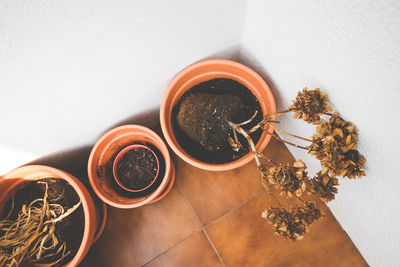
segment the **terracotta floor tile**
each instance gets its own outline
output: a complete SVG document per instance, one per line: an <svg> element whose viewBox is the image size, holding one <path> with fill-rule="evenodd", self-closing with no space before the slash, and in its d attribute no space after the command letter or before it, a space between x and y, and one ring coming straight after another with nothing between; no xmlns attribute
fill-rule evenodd
<svg viewBox="0 0 400 267"><path fill-rule="evenodd" d="M274 204L272 200L265 192L258 195L247 203L208 226L206 230L226 266L339 266L366 266L366 263L356 248L338 223L327 208L322 204L326 217L313 224L308 234L306 234L303 240L295 242L281 238L273 233L271 225L260 217L262 210Z"/></svg>
<svg viewBox="0 0 400 267"><path fill-rule="evenodd" d="M175 247L145 265L147 267L177 267L181 266L184 267L188 266L193 267L213 267L222 266L216 254L205 235L202 231L184 241L180 243Z"/></svg>
<svg viewBox="0 0 400 267"><path fill-rule="evenodd" d="M175 155L175 163L177 167L177 173L176 182L180 187L182 191L191 204L194 210L197 214L202 224L206 225L247 200L258 192L262 191L263 188L259 180L259 174L254 161L236 170L221 172L213 172L202 170L187 164ZM269 157L277 162L293 161L293 157L283 144L272 138L264 152Z"/></svg>
<svg viewBox="0 0 400 267"><path fill-rule="evenodd" d="M157 203L135 209L125 210L108 207L109 215L107 222L106 228L102 236L93 246L81 266L141 266L163 252L174 246L180 241L188 237L201 229L194 215L179 191L175 186L165 199Z"/></svg>

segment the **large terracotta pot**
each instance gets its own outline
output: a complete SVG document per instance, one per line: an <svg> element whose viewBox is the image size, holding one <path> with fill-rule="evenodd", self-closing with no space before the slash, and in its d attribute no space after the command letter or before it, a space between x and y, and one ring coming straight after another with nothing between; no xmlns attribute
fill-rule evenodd
<svg viewBox="0 0 400 267"><path fill-rule="evenodd" d="M88 163L88 174L91 185L97 196L109 205L119 208L134 208L158 201L165 197L171 189L175 180L175 170L167 147L162 139L153 131L145 127L138 125L124 125L115 128L104 134L96 143L91 152ZM115 180L113 176L113 164L118 153L126 147L133 144L149 144L157 148L161 155L158 160L164 160L164 170L160 171L155 183L145 190L140 192L129 192L120 187Z"/></svg>
<svg viewBox="0 0 400 267"><path fill-rule="evenodd" d="M216 78L225 78L234 80L246 86L258 100L262 110L263 114L276 111L276 105L271 90L261 76L248 67L239 63L233 61L221 59L211 59L198 62L184 69L172 80L167 89L163 98L160 110L160 120L163 133L167 142L174 152L181 158L188 163L199 168L212 171L222 171L234 169L244 165L253 159L253 155L249 153L238 159L232 162L220 164L212 164L203 162L196 159L186 152L180 145L173 130L172 119L172 115L173 109L183 94L194 86L202 82ZM272 135L263 132L256 145L256 150L262 151L267 145ZM270 128L266 130L271 134L274 130Z"/></svg>
<svg viewBox="0 0 400 267"><path fill-rule="evenodd" d="M28 165L26 166L20 167L0 177L0 213L2 213L4 206L11 198L14 193L19 189L25 186L26 183L30 181L34 181L45 178L57 178L65 180L68 184L72 186L78 195L81 201L85 218L83 238L80 246L75 256L66 266L77 266L82 260L88 252L90 247L100 235L104 228L106 212L102 214L96 210L95 204L89 192L83 184L75 177L68 173L51 167L40 165Z"/></svg>

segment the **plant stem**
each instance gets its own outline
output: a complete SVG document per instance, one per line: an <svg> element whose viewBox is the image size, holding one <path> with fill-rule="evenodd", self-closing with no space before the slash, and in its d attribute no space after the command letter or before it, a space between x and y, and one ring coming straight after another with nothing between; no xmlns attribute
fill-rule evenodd
<svg viewBox="0 0 400 267"><path fill-rule="evenodd" d="M312 142L312 140L310 139L295 135L296 134L292 134L278 128L268 122L267 123L268 125L274 129L282 133L296 138L310 142Z"/></svg>
<svg viewBox="0 0 400 267"><path fill-rule="evenodd" d="M275 138L280 141L296 147L299 148L306 150L307 150L307 148L303 146L297 145L288 141L284 140L280 138L276 135L268 132L266 131L267 134L269 134Z"/></svg>
<svg viewBox="0 0 400 267"><path fill-rule="evenodd" d="M63 219L68 216L72 213L81 205L81 201L78 201L80 202L74 205L74 206L69 209L64 213L58 217L54 219L48 220L43 224L51 223L55 223L62 220Z"/></svg>
<svg viewBox="0 0 400 267"><path fill-rule="evenodd" d="M249 119L238 124L236 124L237 127L248 124L249 123L255 118L258 113L258 111L256 110L252 117Z"/></svg>
<svg viewBox="0 0 400 267"><path fill-rule="evenodd" d="M300 197L296 195L297 199L298 199L306 206L307 206L305 201Z"/></svg>
<svg viewBox="0 0 400 267"><path fill-rule="evenodd" d="M271 159L269 158L265 155L263 153L257 152L257 155L258 157L266 159L267 161L275 166L278 166L281 165L275 162Z"/></svg>
<svg viewBox="0 0 400 267"><path fill-rule="evenodd" d="M236 131L244 136L248 142L250 148L253 153L258 169L260 173L260 178L261 182L265 189L273 198L280 208L282 206L273 194L269 187L265 182L264 178L265 174L261 171L262 163L261 165L260 159L258 155L259 153L256 149L253 141L248 133L242 128L236 124L229 121L228 120L228 124L232 127L234 131Z"/></svg>
<svg viewBox="0 0 400 267"><path fill-rule="evenodd" d="M290 109L286 110L278 112L269 113L265 116L274 116L274 117L290 112L298 110L296 109Z"/></svg>

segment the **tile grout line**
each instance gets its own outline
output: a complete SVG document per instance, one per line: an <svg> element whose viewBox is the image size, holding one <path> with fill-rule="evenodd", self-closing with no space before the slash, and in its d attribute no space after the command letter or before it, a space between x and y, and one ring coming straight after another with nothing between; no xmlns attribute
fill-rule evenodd
<svg viewBox="0 0 400 267"><path fill-rule="evenodd" d="M196 219L200 227L200 229L196 231L187 237L181 240L171 247L161 253L147 262L140 266L145 266L160 257L176 247L180 244L189 239L200 232L203 232L213 249L222 265L225 267L226 266L211 239L207 233L205 228L214 223L218 221L232 212L240 208L262 193L266 191L264 190L260 191L236 207L228 211L219 217L215 219L206 225L202 226L200 219L191 204L182 190L178 184L174 184L176 185L183 198L189 207Z"/></svg>
<svg viewBox="0 0 400 267"><path fill-rule="evenodd" d="M212 247L217 256L220 261L220 262L222 265L224 267L226 266L215 246L211 239L207 233L204 227L203 226L202 231L205 235Z"/></svg>
<svg viewBox="0 0 400 267"><path fill-rule="evenodd" d="M198 230L191 234L187 237L179 241L174 245L161 253L153 258L142 265L141 265L142 267L150 263L161 256L165 254L176 247L180 244L187 240L191 238L195 235L201 232L203 230L201 229Z"/></svg>
<svg viewBox="0 0 400 267"><path fill-rule="evenodd" d="M258 192L257 193L249 198L245 201L240 204L236 207L226 212L219 217L213 220L204 226L203 228L206 228L212 224L213 224L220 220L226 216L242 207L252 200L260 195L265 192L267 191L263 190Z"/></svg>
<svg viewBox="0 0 400 267"><path fill-rule="evenodd" d="M202 228L202 224L199 217L198 216L188 199L186 197L183 191L177 183L176 185L179 191L184 199L186 203L187 204L194 215L200 227Z"/></svg>
<svg viewBox="0 0 400 267"><path fill-rule="evenodd" d="M225 267L226 266L222 258L217 250L215 246L208 235L205 230L205 226L203 226L200 220L200 219L189 201L183 191L177 183L178 189L182 195L185 201L191 210L199 224L201 228L201 230L205 235L207 239L212 247L219 260L223 267Z"/></svg>

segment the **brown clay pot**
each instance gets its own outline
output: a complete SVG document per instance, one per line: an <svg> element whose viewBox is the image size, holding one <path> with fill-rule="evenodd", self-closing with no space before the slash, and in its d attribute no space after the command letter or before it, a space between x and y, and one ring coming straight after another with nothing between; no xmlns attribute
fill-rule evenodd
<svg viewBox="0 0 400 267"><path fill-rule="evenodd" d="M167 147L162 139L153 131L145 127L137 125L124 125L115 128L104 134L96 143L91 152L88 163L88 174L91 185L98 197L108 204L115 207L128 209L142 206L146 204L153 203L160 200L168 194L174 184L175 178L174 166ZM115 181L113 175L113 162L119 152L127 146L138 143L145 144L151 144L159 150L165 163L164 171L159 173L155 183L148 189L140 192L128 192L119 187ZM152 189L147 195L145 191ZM151 187L157 186L155 189Z"/></svg>
<svg viewBox="0 0 400 267"><path fill-rule="evenodd" d="M84 231L81 244L75 256L66 266L77 266L82 260L88 252L90 247L102 233L106 220L106 210L103 210L103 217L96 209L95 204L89 192L83 184L75 177L68 173L51 167L40 165L27 165L13 170L0 178L0 213L2 213L4 206L14 193L25 185L28 181L35 181L44 178L57 178L62 179L69 183L80 197L84 213L85 219Z"/></svg>
<svg viewBox="0 0 400 267"><path fill-rule="evenodd" d="M174 132L172 122L172 115L173 109L183 94L194 86L202 82L216 78L225 78L234 80L246 86L259 101L263 114L276 111L276 105L271 90L261 76L248 67L237 62L223 59L211 59L198 62L186 68L176 75L169 85L163 98L160 110L160 120L163 133L167 142L174 152L181 158L188 163L199 168L212 171L224 171L234 169L244 165L253 159L253 155L249 153L238 159L232 162L221 164L213 164L202 162L194 158L189 154L179 145ZM262 151L267 145L272 135L263 132L256 145L257 151ZM267 131L272 134L273 130L271 127Z"/></svg>

